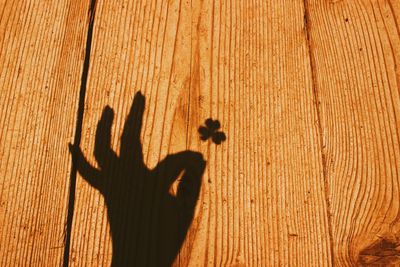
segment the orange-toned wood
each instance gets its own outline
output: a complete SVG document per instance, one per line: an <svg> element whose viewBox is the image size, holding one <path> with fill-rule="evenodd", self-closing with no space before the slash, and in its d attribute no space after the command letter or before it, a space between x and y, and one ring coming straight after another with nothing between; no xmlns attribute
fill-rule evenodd
<svg viewBox="0 0 400 267"><path fill-rule="evenodd" d="M130 240L130 231L137 231L138 240L126 253L132 253L140 264L157 263L157 250L168 248L148 245L162 233L174 231L174 227L157 228L157 218L161 218L158 186L145 190L140 186L127 190L131 183L125 181L126 187L111 182L119 177L120 163L124 161L120 151L126 147L120 139L125 123L135 93L139 91L145 96L144 115L140 141L143 147L144 163L152 170L166 155L188 149L202 153L207 164L193 221L179 254L175 258L175 265L203 266L207 265L266 266L270 265L329 266L331 262L330 243L317 112L313 97L311 68L304 22L304 7L302 1L256 1L251 3L240 1L172 1L100 1L97 7L85 109L81 149L88 162L100 172L96 177L106 177L108 182L97 190L86 181L91 179L82 160L77 185L77 192L72 237L72 265L98 266L110 264L113 256L109 217L115 216L116 206L110 212L105 203L116 203L118 198L103 190L116 190L121 193L120 201L127 199L123 193L136 195L136 199L120 204L128 216L136 216L139 221L146 220L139 229L132 229L121 219L121 225L111 225L111 231L122 228ZM219 120L228 139L220 145L201 141L197 129L209 117ZM102 122L98 125L107 104L113 110L114 118L111 129L111 146L117 156L104 152L109 142L102 138L108 134L111 110L105 112ZM95 144L97 128L99 137L96 157ZM132 179L141 175L136 174L132 163ZM130 254L126 254L124 260L129 261ZM143 218L151 215L154 221ZM112 175L112 166L116 166ZM138 123L137 116L133 123Z"/></svg>
<svg viewBox="0 0 400 267"><path fill-rule="evenodd" d="M399 264L400 228L400 193L399 189L400 179L400 107L399 84L400 43L398 23L399 5L397 1L307 1L310 39L315 77L314 84L318 96L323 137L323 151L325 158L325 175L329 185L329 197L331 209L332 233L334 253L334 262L336 266L351 266L373 264L380 264L385 267L391 264Z"/></svg>
<svg viewBox="0 0 400 267"><path fill-rule="evenodd" d="M73 140L78 102L79 90L85 45L88 5L87 1L0 1L0 8L0 266L61 266L63 259L65 231L67 212L71 158L68 151L68 143Z"/></svg>

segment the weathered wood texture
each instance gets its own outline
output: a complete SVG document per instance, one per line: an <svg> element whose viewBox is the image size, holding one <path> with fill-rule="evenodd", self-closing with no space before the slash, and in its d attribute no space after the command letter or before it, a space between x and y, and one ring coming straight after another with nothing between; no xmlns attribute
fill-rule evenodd
<svg viewBox="0 0 400 267"><path fill-rule="evenodd" d="M87 1L1 1L0 6L0 181L0 266L61 266L64 248L64 241L70 166L71 158L68 151L68 143L73 139L81 73L83 60L82 56L85 44L88 5Z"/></svg>
<svg viewBox="0 0 400 267"><path fill-rule="evenodd" d="M71 266L107 266L136 258L139 265L156 265L161 260L154 256L161 251L170 251L176 266L352 266L374 264L399 264L400 230L400 120L400 36L400 2L393 0L325 0L211 1L155 0L119 1L97 0L94 25L84 109L81 148L89 163L98 169L84 168L86 162L79 160L69 260ZM74 136L88 25L89 1L63 1L0 1L0 266L60 266L63 257L71 161L68 146ZM207 161L193 220L179 253L156 241L179 232L180 225L163 214L162 204L171 200L160 194L167 181L160 181L169 168L152 172L165 157L176 159L170 167L188 171L201 161L196 153L184 150L199 151ZM228 139L220 145L200 140L197 129L209 117L219 120ZM181 175L169 190L172 195L178 195L186 177ZM144 103L144 112L141 135L133 127L142 121L137 115ZM143 162L148 169L141 165L139 145L127 137L137 137L143 148ZM129 113L136 92L141 92L145 98L136 97L133 113ZM99 173L109 180L101 183L92 178ZM112 245L110 229L121 243ZM116 260L116 247L124 250ZM132 247L120 247L130 239ZM137 180L115 180L124 176ZM116 218L110 228L109 217Z"/></svg>
<svg viewBox="0 0 400 267"><path fill-rule="evenodd" d="M190 149L202 152L207 162L206 171L202 183L202 191L194 221L175 264L200 266L207 265L269 266L276 265L319 266L330 265L331 255L320 140L312 86L312 78L304 20L304 6L302 1L155 1L99 1L97 5L81 146L90 163L97 166L93 152L95 145L96 126L106 105L110 105L116 114L112 128L111 147L118 152L121 143L120 136L135 92L140 90L147 100L141 137L146 165L152 168L169 153ZM88 184L82 177L78 176L72 239L71 264L90 266L107 265L111 262L112 251L106 207L102 195ZM209 142L200 142L197 128L209 117L219 119L228 140L219 146ZM136 249L143 253L151 253L152 247L138 248L143 244L137 244ZM156 259L140 255L145 263L152 263ZM144 198L136 188L132 193ZM149 212L158 211L155 205ZM148 238L152 239L152 233L148 231Z"/></svg>
<svg viewBox="0 0 400 267"><path fill-rule="evenodd" d="M309 0L307 5L309 21L310 40L315 78L315 90L318 94L325 161L325 173L329 186L329 196L331 207L332 233L335 265L342 266L365 264L400 264L399 256L400 234L400 142L399 138L400 120L400 102L399 91L400 71L398 67L400 63L400 53L399 22L400 6L398 1L317 1Z"/></svg>

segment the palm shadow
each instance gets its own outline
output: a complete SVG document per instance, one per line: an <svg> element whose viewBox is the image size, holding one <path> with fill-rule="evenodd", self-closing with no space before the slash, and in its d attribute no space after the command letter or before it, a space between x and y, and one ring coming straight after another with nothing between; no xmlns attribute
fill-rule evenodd
<svg viewBox="0 0 400 267"><path fill-rule="evenodd" d="M98 123L95 140L94 156L99 165L98 169L90 165L79 147L70 145L71 152L77 165L78 171L85 180L103 195L107 206L113 249L112 266L170 266L178 254L194 215L194 210L199 196L201 181L205 166L205 162L201 153L188 150L169 155L165 158L153 169L148 169L144 163L140 135L145 99L140 92L135 95L131 109L125 123L121 139L121 147L119 157L111 148L111 126L113 121L114 111L109 107L104 108L101 119ZM170 193L171 185L177 180L179 181L175 196Z"/></svg>

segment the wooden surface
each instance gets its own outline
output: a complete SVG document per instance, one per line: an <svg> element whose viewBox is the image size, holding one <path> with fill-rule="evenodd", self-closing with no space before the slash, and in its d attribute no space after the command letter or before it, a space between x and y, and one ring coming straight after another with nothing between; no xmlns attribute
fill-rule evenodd
<svg viewBox="0 0 400 267"><path fill-rule="evenodd" d="M123 203L117 208L136 218L152 218L133 230L121 220L110 227L110 195L105 194L84 170L82 158L78 161L76 187L71 179L71 158L67 145L77 141L88 163L112 178L131 173L120 170L114 163L106 170L104 164L117 158L128 167L130 163L123 161L125 148L136 150L142 145L144 163L150 171L175 155L187 155L182 161L201 153L206 163L193 220L178 253L172 252L175 266L347 266L400 264L400 138L400 70L399 1L336 1L332 0L280 1L201 1L99 0L91 4L87 1L20 2L2 1L0 5L0 84L0 266L56 266L68 263L72 266L107 266L116 261L110 231L121 230L129 240L131 230L137 232L130 251L141 265L154 265L160 262L156 255L167 248L154 243L159 234L174 234L179 227L165 223L160 204L165 199L159 193L162 182L130 189L121 184L106 183L116 196L134 195L134 205ZM207 118L218 119L228 139L220 145L200 140L197 130ZM140 125L140 98L133 98L139 92L143 95L143 120L138 142L131 145L126 138L131 123ZM180 191L181 177L171 188L172 195ZM63 255L67 234L70 238L69 255ZM68 198L71 187L75 187L73 207ZM67 228L68 206L72 221L72 229ZM163 228L153 230L159 219ZM90 14L94 14L94 24L90 25ZM83 116L82 129L77 111Z"/></svg>
<svg viewBox="0 0 400 267"><path fill-rule="evenodd" d="M399 246L400 214L399 188L400 166L399 128L400 124L399 69L400 40L394 12L396 10L390 2L380 1L362 1L358 3L340 2L334 4L318 1L309 1L310 42L314 74L314 85L318 96L323 140L326 178L328 182L334 255L334 262L338 265L352 265L370 263L399 263L399 251L385 247L386 242L393 243L394 248ZM386 257L382 257L382 250L387 250ZM383 248L377 248L380 243Z"/></svg>
<svg viewBox="0 0 400 267"><path fill-rule="evenodd" d="M85 49L85 38L87 29L86 18L88 3L72 1L1 1L0 6L0 166L0 266L59 266L63 259L66 219L68 201L69 177L71 159L67 147L74 134L81 71L83 62L82 54Z"/></svg>

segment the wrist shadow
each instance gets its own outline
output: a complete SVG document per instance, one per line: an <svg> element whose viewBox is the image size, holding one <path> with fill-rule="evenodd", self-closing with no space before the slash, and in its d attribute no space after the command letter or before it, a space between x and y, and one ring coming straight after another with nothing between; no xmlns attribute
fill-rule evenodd
<svg viewBox="0 0 400 267"><path fill-rule="evenodd" d="M94 156L99 165L98 169L90 165L79 147L70 145L70 151L77 165L77 170L84 179L104 196L108 211L108 218L111 231L113 255L111 266L170 266L179 252L194 215L194 210L199 196L201 181L205 167L205 162L201 153L188 150L169 155L165 158L153 169L148 169L144 163L140 135L145 99L140 92L135 95L131 109L125 123L123 133L121 137L121 147L119 157L111 148L111 127L114 115L113 110L107 106L103 111L102 116L97 126L95 141ZM177 180L179 181L175 195L170 194L171 184Z"/></svg>

